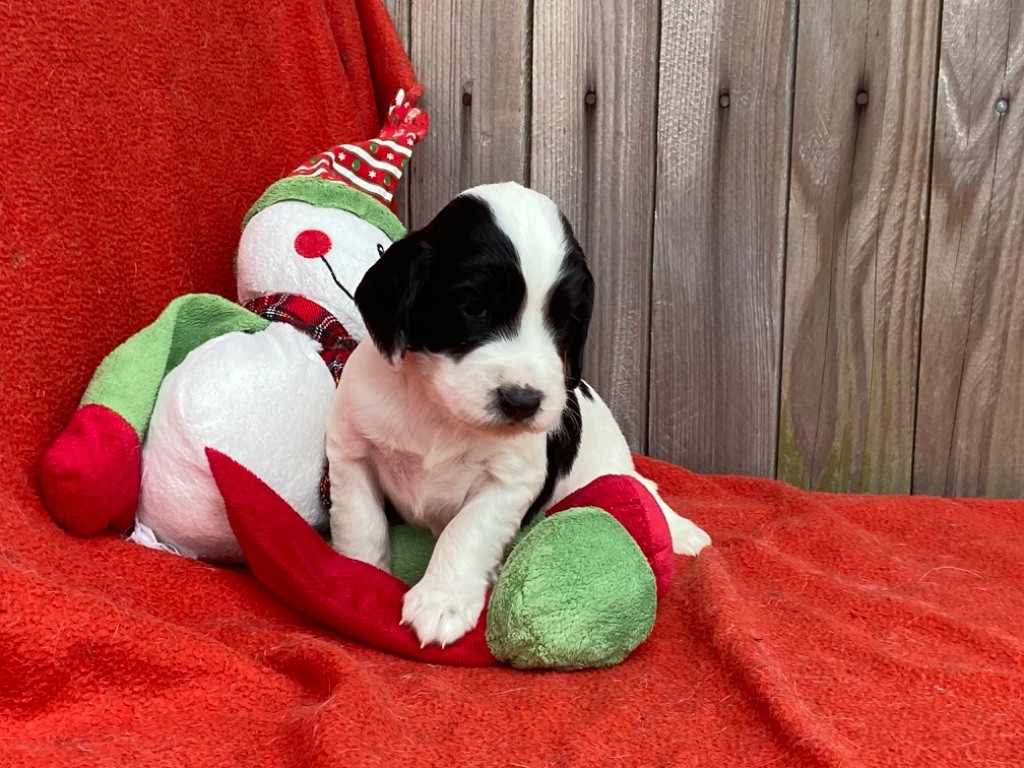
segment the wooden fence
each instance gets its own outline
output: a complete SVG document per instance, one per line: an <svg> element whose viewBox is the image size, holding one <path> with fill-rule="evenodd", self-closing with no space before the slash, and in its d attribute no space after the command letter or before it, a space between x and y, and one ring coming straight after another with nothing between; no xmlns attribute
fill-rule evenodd
<svg viewBox="0 0 1024 768"><path fill-rule="evenodd" d="M1021 175L1024 122L1024 0L500 0L387 0L427 90L433 133L417 153L405 202L409 223L421 226L457 191L479 182L515 179L553 196L574 223L597 278L598 300L589 351L588 378L612 405L633 447L701 471L774 475L807 488L1002 496L1024 496L1024 187Z"/></svg>

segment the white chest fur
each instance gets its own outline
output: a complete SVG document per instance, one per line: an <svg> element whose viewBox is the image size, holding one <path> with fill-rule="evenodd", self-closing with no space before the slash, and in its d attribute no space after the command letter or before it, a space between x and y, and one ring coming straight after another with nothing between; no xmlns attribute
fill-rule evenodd
<svg viewBox="0 0 1024 768"><path fill-rule="evenodd" d="M346 366L335 402L340 406L330 418L346 422L338 447L347 458L367 460L382 492L406 521L439 534L455 515L496 478L513 478L537 495L543 484L545 473L545 436L536 434L500 436L455 424L440 413L423 392L409 392L410 381L381 359L369 341L356 349Z"/></svg>

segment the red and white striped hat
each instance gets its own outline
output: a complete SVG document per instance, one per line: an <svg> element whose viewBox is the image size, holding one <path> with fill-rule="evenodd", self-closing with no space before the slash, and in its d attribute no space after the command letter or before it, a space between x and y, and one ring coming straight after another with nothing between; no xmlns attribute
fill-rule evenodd
<svg viewBox="0 0 1024 768"><path fill-rule="evenodd" d="M320 178L354 187L392 208L396 186L406 169L414 145L423 139L428 129L428 115L415 106L422 89L418 87L408 93L399 90L378 137L359 143L338 145L315 156L292 172L291 176L307 176Z"/></svg>
<svg viewBox="0 0 1024 768"><path fill-rule="evenodd" d="M251 207L243 219L243 229L251 218L267 207L286 200L301 201L319 207L346 210L374 224L393 241L403 236L405 229L394 213L394 195L399 181L406 169L414 146L426 136L429 124L428 114L414 106L423 88L418 85L408 91L399 90L378 136L363 142L339 145L317 155L288 175L274 182Z"/></svg>

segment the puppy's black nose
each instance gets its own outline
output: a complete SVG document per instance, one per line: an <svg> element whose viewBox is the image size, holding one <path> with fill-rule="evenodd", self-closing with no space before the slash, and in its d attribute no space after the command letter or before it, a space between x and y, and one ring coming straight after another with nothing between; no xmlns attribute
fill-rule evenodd
<svg viewBox="0 0 1024 768"><path fill-rule="evenodd" d="M534 415L539 409L544 395L536 388L510 385L505 385L497 388L497 404L502 414L512 421L523 421Z"/></svg>

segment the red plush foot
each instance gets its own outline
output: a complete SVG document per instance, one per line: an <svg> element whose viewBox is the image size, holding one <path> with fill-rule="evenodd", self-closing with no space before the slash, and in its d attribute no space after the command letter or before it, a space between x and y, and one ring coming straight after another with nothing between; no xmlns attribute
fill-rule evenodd
<svg viewBox="0 0 1024 768"><path fill-rule="evenodd" d="M132 524L139 495L141 476L141 444L133 427L117 413L102 405L87 405L79 409L43 458L40 473L43 497L52 516L69 531L80 536L92 536L108 528L124 531Z"/></svg>
<svg viewBox="0 0 1024 768"><path fill-rule="evenodd" d="M603 509L617 519L636 541L647 558L655 576L658 597L663 596L668 590L674 575L674 556L670 531L664 515L652 494L633 477L622 475L607 475L598 478L560 501L547 512L548 516L571 508L592 506Z"/></svg>
<svg viewBox="0 0 1024 768"><path fill-rule="evenodd" d="M331 548L283 499L251 472L224 454L207 447L206 451L212 474L224 499L228 519L253 573L261 583L281 600L346 635L373 647L422 661L463 666L489 666L497 663L486 642L484 620L462 638L445 648L433 644L422 648L411 628L401 625L402 603L408 587L394 576L373 566L343 556Z"/></svg>

